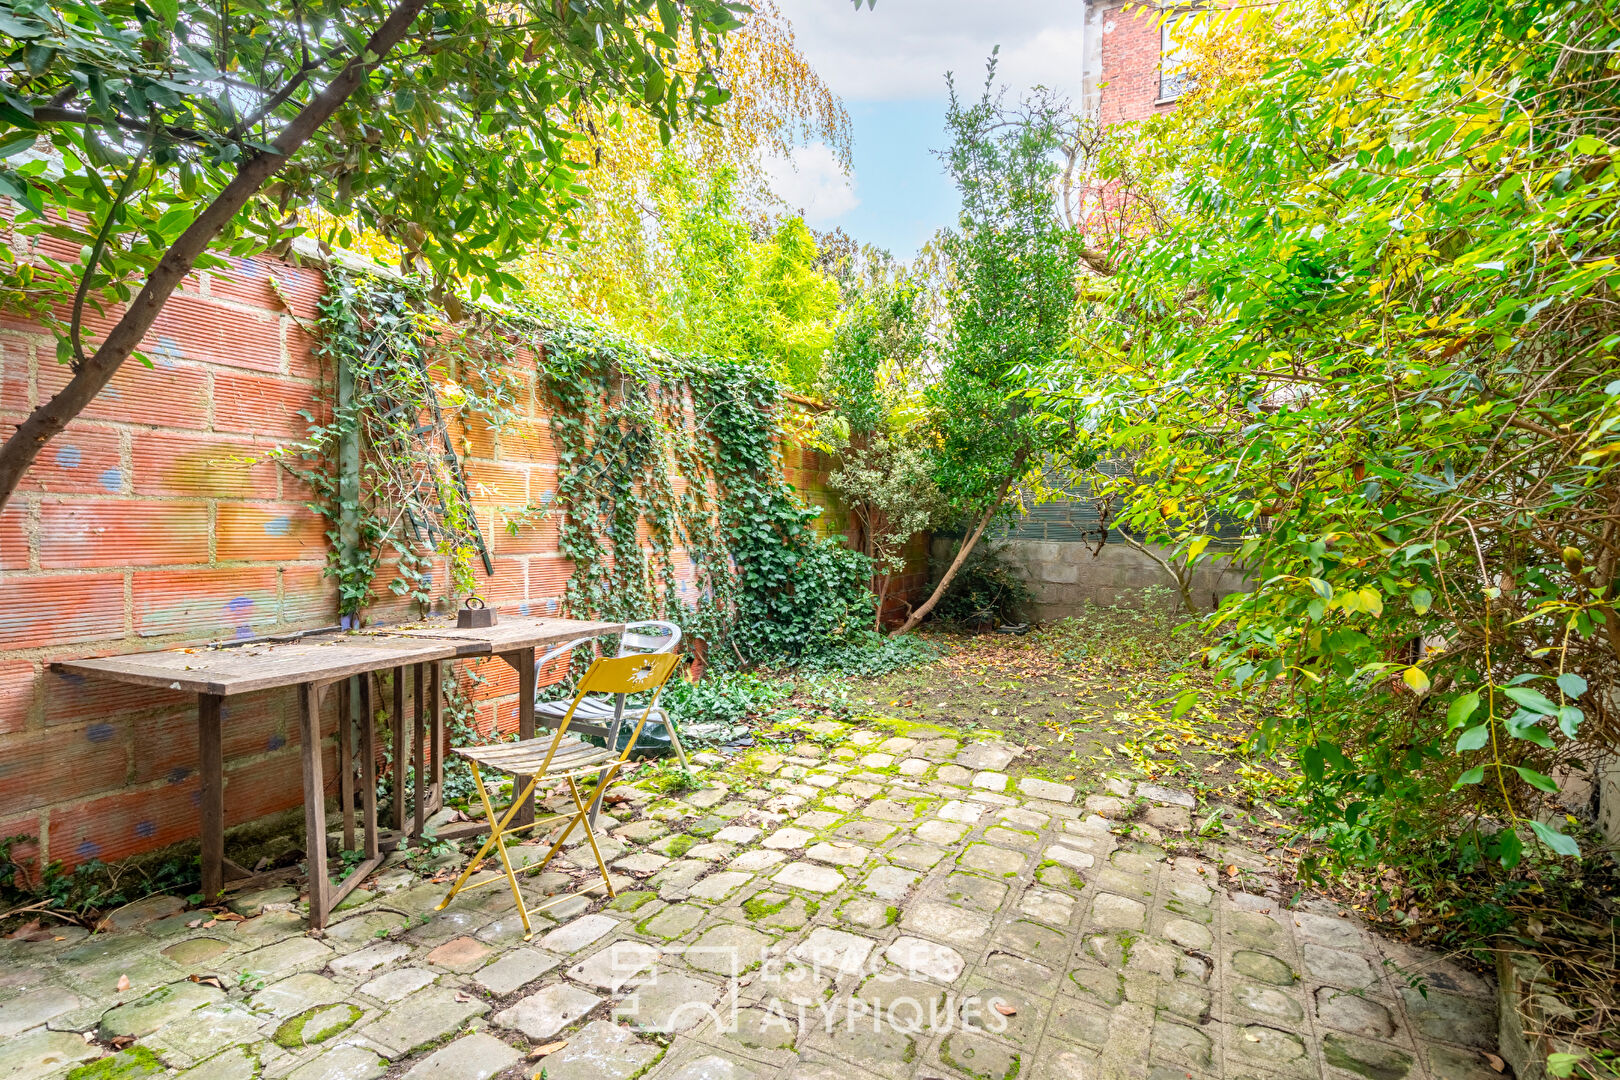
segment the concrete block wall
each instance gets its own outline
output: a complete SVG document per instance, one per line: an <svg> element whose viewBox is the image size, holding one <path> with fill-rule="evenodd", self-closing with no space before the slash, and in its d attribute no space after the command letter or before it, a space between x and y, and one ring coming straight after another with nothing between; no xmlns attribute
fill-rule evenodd
<svg viewBox="0 0 1620 1080"><path fill-rule="evenodd" d="M39 839L31 854L69 867L93 859L116 860L197 836L196 703L180 694L69 677L51 669L52 662L331 625L338 617L335 585L326 575L325 521L306 506L313 494L267 455L307 430L301 410L315 409L323 373L312 335L316 303L325 286L321 270L267 259L243 259L222 272L194 276L172 300L142 347L154 364L126 363L105 393L50 444L0 518L0 838L23 834ZM504 608L538 614L559 612L572 564L559 553L555 519L508 532L501 508L543 503L556 488L557 451L551 440L549 407L535 381L536 356L520 350L512 372L522 385L519 421L499 431L453 428L496 574L487 580L478 567L478 590ZM301 804L296 704L290 689L233 697L224 706L227 824L242 823ZM0 314L0 424L18 421L66 380L51 334L28 320ZM475 705L480 730L516 728L516 679L503 662L491 660L462 665L454 674ZM789 478L828 511L819 528L841 533L846 519L825 487L826 458L788 444L783 450ZM385 565L375 581L374 622L413 616L415 607L388 591L394 568ZM336 791L335 716L329 703L325 724L331 791ZM565 668L557 663L541 674L543 684L562 678ZM104 333L111 318L89 319L91 337ZM458 375L451 365L434 372L441 381Z"/></svg>
<svg viewBox="0 0 1620 1080"><path fill-rule="evenodd" d="M1081 614L1088 603L1101 607L1139 603L1145 589L1156 586L1174 590L1174 584L1164 570L1145 555L1122 543L1108 543L1094 556L1093 545L1077 542L1036 540L1014 537L990 540L1009 562L1019 568L1034 597L1027 615L1032 620L1046 622ZM1237 571L1204 565L1194 575L1192 593L1201 610L1209 610L1224 595L1246 589L1246 578ZM944 565L954 556L958 539L938 536L933 541L935 562Z"/></svg>

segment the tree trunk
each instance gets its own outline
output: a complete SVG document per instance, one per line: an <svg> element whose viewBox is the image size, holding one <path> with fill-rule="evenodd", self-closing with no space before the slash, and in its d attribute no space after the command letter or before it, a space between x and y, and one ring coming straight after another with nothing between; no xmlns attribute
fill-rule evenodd
<svg viewBox="0 0 1620 1080"><path fill-rule="evenodd" d="M167 301L211 243L244 206L360 85L368 70L397 45L429 0L401 0L356 56L351 57L341 72L294 117L271 144L271 151L253 154L242 162L233 178L164 254L139 293L91 357L76 369L68 383L24 420L0 449L0 511L4 508L22 478L47 443L90 404L139 345Z"/></svg>
<svg viewBox="0 0 1620 1080"><path fill-rule="evenodd" d="M1191 567L1183 571L1179 571L1168 561L1155 553L1121 529L1116 529L1123 541L1158 564L1174 582L1179 593L1181 603L1188 614L1193 614L1197 609L1190 592Z"/></svg>
<svg viewBox="0 0 1620 1080"><path fill-rule="evenodd" d="M912 611L904 623L893 632L900 633L911 631L933 610L1003 502L1012 486L1023 471L1023 466L1027 458L1027 450L1020 450L1016 456L1012 470L975 528L964 541L954 559L929 597L922 605Z"/></svg>

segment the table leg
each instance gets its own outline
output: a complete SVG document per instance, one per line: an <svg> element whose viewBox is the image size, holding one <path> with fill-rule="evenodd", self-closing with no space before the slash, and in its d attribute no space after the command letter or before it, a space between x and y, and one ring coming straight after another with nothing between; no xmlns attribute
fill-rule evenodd
<svg viewBox="0 0 1620 1080"><path fill-rule="evenodd" d="M393 751L393 807L392 826L402 834L406 826L406 775L411 756L407 748L405 705L406 669L402 666L394 669L393 705L391 714Z"/></svg>
<svg viewBox="0 0 1620 1080"><path fill-rule="evenodd" d="M355 848L354 810L354 760L353 731L358 681L352 678L343 680L340 692L339 739L339 807L342 824L343 850L351 851Z"/></svg>
<svg viewBox="0 0 1620 1080"><path fill-rule="evenodd" d="M369 860L379 857L377 797L377 776L376 729L372 699L372 678L370 674L360 675L360 738L363 830L364 858Z"/></svg>
<svg viewBox="0 0 1620 1080"><path fill-rule="evenodd" d="M535 662L535 649L525 648L504 655L503 659L513 666L518 676L519 740L529 740L534 738L536 733L535 701L537 676ZM535 819L535 800L532 793L524 802L513 822L518 827L532 825ZM514 777L514 789L521 791L528 781L528 777Z"/></svg>
<svg viewBox="0 0 1620 1080"><path fill-rule="evenodd" d="M311 929L325 928L329 908L327 899L330 889L327 874L327 859L323 768L319 703L315 684L305 683L298 686L300 732L306 827L306 859Z"/></svg>
<svg viewBox="0 0 1620 1080"><path fill-rule="evenodd" d="M444 767L445 757L448 752L448 741L444 722L442 683L444 667L442 661L433 661L430 666L429 704L431 723L431 782L435 789L435 798L442 804L444 796Z"/></svg>
<svg viewBox="0 0 1620 1080"><path fill-rule="evenodd" d="M410 758L414 765L414 835L420 837L424 831L426 814L426 772L428 753L426 746L426 728L427 718L425 696L427 690L425 664L413 664L414 682L413 688L415 709L414 722L414 736Z"/></svg>
<svg viewBox="0 0 1620 1080"><path fill-rule="evenodd" d="M221 724L221 695L199 694L198 708L202 891L206 902L215 902L224 890L224 851L223 762Z"/></svg>

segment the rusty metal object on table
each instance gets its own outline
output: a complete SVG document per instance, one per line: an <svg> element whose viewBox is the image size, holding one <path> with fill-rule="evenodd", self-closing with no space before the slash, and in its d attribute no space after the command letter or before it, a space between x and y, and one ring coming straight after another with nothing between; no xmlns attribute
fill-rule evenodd
<svg viewBox="0 0 1620 1080"><path fill-rule="evenodd" d="M492 627L497 623L497 609L488 607L482 598L476 595L471 595L466 598L463 607L457 611L457 629L476 629Z"/></svg>

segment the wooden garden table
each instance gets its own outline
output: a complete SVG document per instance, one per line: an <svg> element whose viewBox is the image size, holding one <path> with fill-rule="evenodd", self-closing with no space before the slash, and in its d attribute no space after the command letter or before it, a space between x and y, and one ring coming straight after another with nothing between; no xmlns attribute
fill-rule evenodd
<svg viewBox="0 0 1620 1080"><path fill-rule="evenodd" d="M391 848L405 832L405 775L412 758L416 758L414 832L420 835L426 816L442 804L445 747L440 660L496 654L516 669L520 685L520 730L526 738L534 735L534 647L621 631L623 625L507 615L492 628L459 631L451 620L248 643L223 642L184 649L61 662L58 669L127 683L195 693L198 698L202 886L204 895L215 900L224 887L224 793L221 709L224 698L261 689L298 686L311 928L325 927L329 913L383 861L384 837L377 822L375 730L368 678L359 678L359 706L350 700L349 678L389 669L395 670L393 721L396 747L406 745L404 703L405 668L415 669L415 752L394 755L394 827L386 843ZM335 887L327 878L325 785L320 747L320 696L334 684L340 686L340 800L345 850L354 850L354 750L351 717L360 714L360 776L364 851L362 861ZM431 785L422 758L424 744L431 747Z"/></svg>

